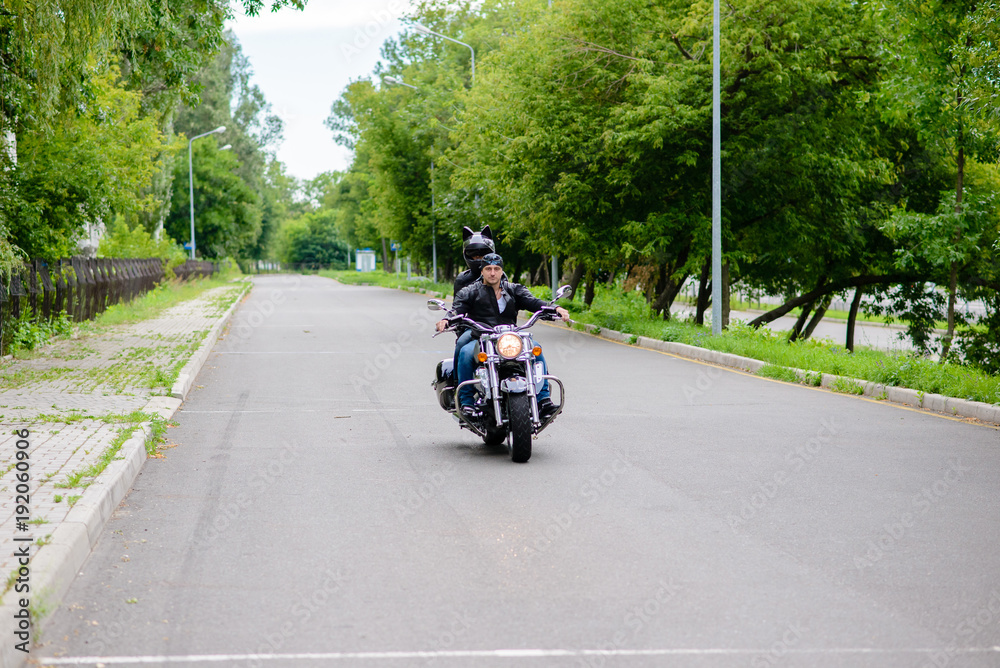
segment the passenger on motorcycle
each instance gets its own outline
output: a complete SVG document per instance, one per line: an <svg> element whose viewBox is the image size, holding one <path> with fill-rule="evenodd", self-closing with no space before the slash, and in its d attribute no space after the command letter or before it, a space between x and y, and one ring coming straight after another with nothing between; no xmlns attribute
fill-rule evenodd
<svg viewBox="0 0 1000 668"><path fill-rule="evenodd" d="M479 233L474 232L468 227L463 227L463 256L468 267L455 278L453 296L457 296L460 291L480 278L482 266L482 259L486 254L495 252L495 247L490 227L486 225Z"/></svg>
<svg viewBox="0 0 1000 668"><path fill-rule="evenodd" d="M537 311L548 303L533 296L524 286L505 280L502 257L495 253L489 253L483 259L482 280L463 289L453 301L454 311L487 326L516 325L518 312L523 309ZM459 383L472 379L475 371L474 349L476 341L472 339L461 347L458 353L457 370ZM550 399L547 380L538 395L539 416L544 420L556 410ZM478 417L473 406L474 391L471 386L462 387L459 393L460 410L472 417ZM561 307L556 307L556 312L564 322L570 319L568 311ZM437 322L437 330L442 332L447 325L446 320ZM548 373L544 355L539 358Z"/></svg>

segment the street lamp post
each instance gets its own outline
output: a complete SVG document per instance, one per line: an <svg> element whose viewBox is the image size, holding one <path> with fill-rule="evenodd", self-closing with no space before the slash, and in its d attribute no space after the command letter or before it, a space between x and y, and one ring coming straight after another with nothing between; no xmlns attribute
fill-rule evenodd
<svg viewBox="0 0 1000 668"><path fill-rule="evenodd" d="M720 19L719 0L714 0L713 17L713 76L712 97L713 101L712 142L712 326L713 334L718 335L722 330L722 292L721 205L721 131L720 108Z"/></svg>
<svg viewBox="0 0 1000 668"><path fill-rule="evenodd" d="M435 204L434 181L434 162L432 159L431 164L431 199L432 209L431 213L432 227L432 270L433 282L437 282L437 265L436 242L436 215Z"/></svg>
<svg viewBox="0 0 1000 668"><path fill-rule="evenodd" d="M459 44L468 48L471 53L471 80L473 87L475 84L475 55L473 47L468 44L431 30L420 24L414 24L414 28L421 33L437 36L449 41Z"/></svg>
<svg viewBox="0 0 1000 668"><path fill-rule="evenodd" d="M195 225L193 195L193 174L192 145L194 140L213 134L220 133L225 131L225 126L221 126L213 130L193 137L189 141L189 193L190 215L190 240L191 250L190 259L195 260Z"/></svg>

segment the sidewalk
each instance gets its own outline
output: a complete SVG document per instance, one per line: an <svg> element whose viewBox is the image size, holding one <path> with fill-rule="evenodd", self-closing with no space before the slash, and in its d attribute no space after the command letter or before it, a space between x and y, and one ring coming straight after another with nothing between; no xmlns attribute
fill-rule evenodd
<svg viewBox="0 0 1000 668"><path fill-rule="evenodd" d="M137 324L116 326L98 336L55 342L28 359L0 362L0 526L0 590L3 594L0 609L0 668L18 666L30 656L15 647L25 636L17 636L22 599L27 599L33 625L26 636L35 639L39 621L58 604L110 516L132 484L147 456L146 443L152 440L153 429L175 413L240 298L251 288L249 280L210 290L195 299L170 307L157 317ZM18 558L27 550L31 559L26 569ZM26 473L29 498L21 496Z"/></svg>

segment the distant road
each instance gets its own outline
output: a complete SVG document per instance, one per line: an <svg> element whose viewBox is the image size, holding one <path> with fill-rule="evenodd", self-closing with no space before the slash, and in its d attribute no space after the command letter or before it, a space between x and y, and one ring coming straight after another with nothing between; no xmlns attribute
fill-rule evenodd
<svg viewBox="0 0 1000 668"><path fill-rule="evenodd" d="M867 346L876 349L902 351L913 350L912 345L907 338L900 338L900 335L905 335L905 328L898 325L889 325L859 321L855 324L855 346ZM846 343L847 320L833 318L824 318L817 326L813 333L812 338L820 339L825 338L842 347ZM798 318L789 316L783 316L767 324L768 328L775 331L792 330ZM764 311L731 311L731 320L740 320L748 322L759 316ZM686 304L678 304L671 309L672 313L684 317L689 315L693 317L694 309Z"/></svg>

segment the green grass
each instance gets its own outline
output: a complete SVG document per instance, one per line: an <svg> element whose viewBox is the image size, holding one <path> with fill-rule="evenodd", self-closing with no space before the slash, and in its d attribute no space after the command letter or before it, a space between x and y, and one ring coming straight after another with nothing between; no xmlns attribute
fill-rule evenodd
<svg viewBox="0 0 1000 668"><path fill-rule="evenodd" d="M240 288L233 286L229 277L197 278L186 282L174 281L164 282L142 296L130 302L111 306L90 323L81 323L81 332L90 333L95 330L99 331L111 326L122 324L132 324L155 317L168 308L185 301L196 298L206 291L218 287L233 287L233 291Z"/></svg>
<svg viewBox="0 0 1000 668"><path fill-rule="evenodd" d="M43 345L52 339L69 336L72 332L72 324L65 312L60 313L48 321L34 317L29 308L25 308L14 323L14 330L10 342L9 353L14 354L29 352Z"/></svg>
<svg viewBox="0 0 1000 668"><path fill-rule="evenodd" d="M154 454L159 444L165 440L167 421L158 415L137 410L130 413L114 414L110 413L100 417L101 421L110 424L122 424L115 437L95 462L72 473L63 482L55 484L55 488L79 488L88 486L118 455L123 444L130 439L137 428L144 422L151 422L151 434L145 441L146 456ZM75 502L71 495L68 499L71 505Z"/></svg>
<svg viewBox="0 0 1000 668"><path fill-rule="evenodd" d="M207 330L198 330L189 334L185 340L167 340L164 344L123 349L112 362L87 368L73 367L25 368L15 366L0 367L0 382L12 389L35 383L64 381L76 383L81 391L95 391L99 386L119 394L130 388L170 389L190 356L204 340ZM233 284L221 278L195 280L185 283L175 282L165 283L133 302L112 307L92 322L80 323L75 329L80 337L114 335L115 326L154 318L167 308L198 297L207 290L220 287L228 288L212 298L211 303L220 316L245 290L246 284ZM30 353L21 352L18 356L48 356L60 346ZM78 350L83 344L65 344ZM61 359L77 359L76 355L67 355Z"/></svg>
<svg viewBox="0 0 1000 668"><path fill-rule="evenodd" d="M757 371L757 375L787 382L799 383L799 378L793 369L786 367L770 364L766 364L761 369Z"/></svg>

